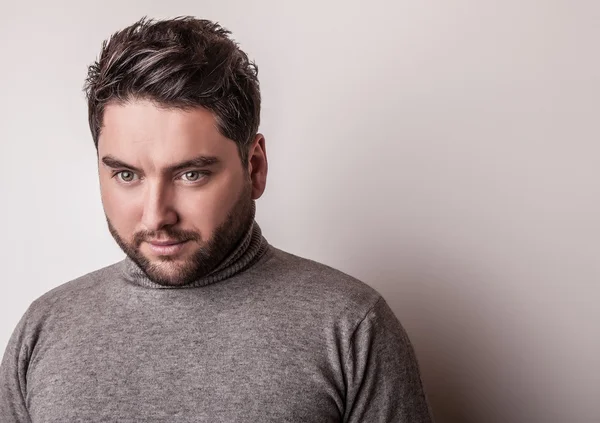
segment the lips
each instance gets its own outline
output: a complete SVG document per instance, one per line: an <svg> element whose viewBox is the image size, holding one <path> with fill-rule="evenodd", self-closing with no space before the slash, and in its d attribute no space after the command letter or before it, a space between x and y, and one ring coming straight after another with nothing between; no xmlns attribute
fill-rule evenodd
<svg viewBox="0 0 600 423"><path fill-rule="evenodd" d="M173 240L155 241L149 240L147 242L153 245L160 246L166 246L173 245L185 242L186 241Z"/></svg>
<svg viewBox="0 0 600 423"><path fill-rule="evenodd" d="M180 253L187 244L188 240L182 241L164 240L159 241L147 241L151 251L156 255L163 256L171 256Z"/></svg>

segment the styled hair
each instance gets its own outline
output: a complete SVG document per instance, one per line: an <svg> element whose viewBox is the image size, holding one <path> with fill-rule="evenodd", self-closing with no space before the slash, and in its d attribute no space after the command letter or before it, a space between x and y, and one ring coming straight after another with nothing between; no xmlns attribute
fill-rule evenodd
<svg viewBox="0 0 600 423"><path fill-rule="evenodd" d="M231 32L217 23L188 16L183 16L172 19L156 21L145 17L128 27L115 33L103 42L99 59L89 66L84 89L88 103L89 124L96 150L103 123L103 114L106 105L110 103L123 104L130 100L139 99L151 100L161 107L188 109L201 107L211 111L215 117L218 129L222 135L236 142L242 163L247 164L249 147L259 128L261 100L257 67L230 37Z"/></svg>

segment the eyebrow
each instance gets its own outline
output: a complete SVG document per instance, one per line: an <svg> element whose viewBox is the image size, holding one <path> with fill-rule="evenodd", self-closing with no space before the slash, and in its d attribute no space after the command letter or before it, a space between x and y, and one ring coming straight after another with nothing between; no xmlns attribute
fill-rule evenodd
<svg viewBox="0 0 600 423"><path fill-rule="evenodd" d="M217 164L220 162L218 158L213 156L199 156L192 159L169 166L166 168L166 172L173 173L187 168L200 167L205 167ZM120 169L124 168L135 171L139 173L143 173L141 169L126 163L110 155L108 155L101 158L104 165L113 169Z"/></svg>

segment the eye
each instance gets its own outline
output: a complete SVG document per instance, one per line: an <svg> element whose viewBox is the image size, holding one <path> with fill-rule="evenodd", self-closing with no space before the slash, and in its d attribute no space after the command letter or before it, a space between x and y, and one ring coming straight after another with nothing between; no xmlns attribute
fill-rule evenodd
<svg viewBox="0 0 600 423"><path fill-rule="evenodd" d="M194 171L188 171L181 175L182 179L183 179L187 182L196 182L200 180L201 180L208 175L208 172Z"/></svg>
<svg viewBox="0 0 600 423"><path fill-rule="evenodd" d="M125 170L127 171L121 171L116 173L115 176L118 176L120 180L126 183L134 182L136 175L134 172L129 171Z"/></svg>

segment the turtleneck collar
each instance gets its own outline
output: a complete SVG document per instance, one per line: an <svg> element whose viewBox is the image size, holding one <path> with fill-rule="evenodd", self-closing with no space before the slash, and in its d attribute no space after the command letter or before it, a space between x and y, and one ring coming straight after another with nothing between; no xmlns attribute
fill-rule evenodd
<svg viewBox="0 0 600 423"><path fill-rule="evenodd" d="M241 241L225 259L212 271L208 274L187 284L176 286L167 286L161 285L150 280L141 268L133 261L128 256L120 262L122 273L125 279L130 282L147 288L162 289L173 289L202 287L231 277L236 274L245 270L250 267L264 255L268 248L268 243L263 236L260 228L257 222L253 219L251 224Z"/></svg>

